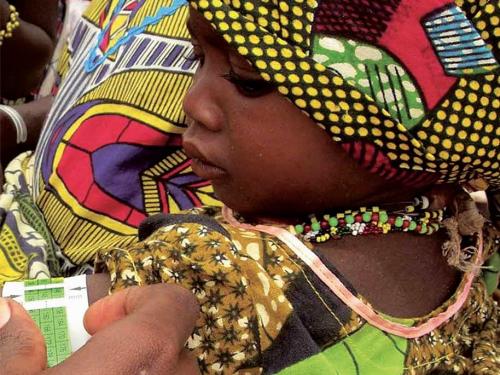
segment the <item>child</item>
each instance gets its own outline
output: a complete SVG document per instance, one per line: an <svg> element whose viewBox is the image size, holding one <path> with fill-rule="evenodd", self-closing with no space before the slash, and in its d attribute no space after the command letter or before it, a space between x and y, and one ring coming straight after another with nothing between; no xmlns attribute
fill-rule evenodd
<svg viewBox="0 0 500 375"><path fill-rule="evenodd" d="M360 374L499 373L497 306L486 294L483 282L476 277L483 260L498 248L498 233L478 212L471 198L459 185L499 185L498 154L499 136L496 118L500 101L490 93L498 91L498 64L487 46L494 31L479 34L493 24L496 5L464 5L463 10L448 1L398 1L382 2L352 1L241 1L193 0L188 24L199 68L183 104L190 123L183 137L185 150L193 159L192 169L202 178L211 179L217 195L227 205L222 209L196 209L181 215L153 217L141 225L139 245L102 251L99 263L109 271L113 292L129 286L162 282L177 283L191 290L200 302L201 315L187 345L197 357L201 373ZM449 34L454 36L454 48L465 48L474 39L474 60L460 53L452 60Z"/></svg>

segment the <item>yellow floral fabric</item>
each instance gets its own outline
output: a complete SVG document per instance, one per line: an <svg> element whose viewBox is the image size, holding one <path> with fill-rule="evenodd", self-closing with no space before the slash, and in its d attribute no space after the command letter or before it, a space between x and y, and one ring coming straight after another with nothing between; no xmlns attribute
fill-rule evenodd
<svg viewBox="0 0 500 375"><path fill-rule="evenodd" d="M285 261L286 254L277 255L278 244L272 239L262 241L259 235L251 232L241 231L238 240L232 240L201 224L182 225L174 224L162 228L147 241L126 249L115 248L101 255L111 276L114 291L130 286L162 282L173 282L181 284L195 293L201 306L202 316L188 344L189 348L199 353L200 366L209 373L225 372L232 373L244 362L271 345L272 341L278 334L292 307L284 295L283 289L287 279L300 270L292 263Z"/></svg>

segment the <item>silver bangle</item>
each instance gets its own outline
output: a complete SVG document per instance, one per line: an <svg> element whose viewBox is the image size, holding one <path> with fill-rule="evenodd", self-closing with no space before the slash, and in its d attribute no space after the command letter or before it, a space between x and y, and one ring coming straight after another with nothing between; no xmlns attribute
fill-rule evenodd
<svg viewBox="0 0 500 375"><path fill-rule="evenodd" d="M6 105L0 105L0 110L10 117L16 129L17 135L17 144L26 142L27 138L27 128L26 124L24 120L17 110L10 106Z"/></svg>

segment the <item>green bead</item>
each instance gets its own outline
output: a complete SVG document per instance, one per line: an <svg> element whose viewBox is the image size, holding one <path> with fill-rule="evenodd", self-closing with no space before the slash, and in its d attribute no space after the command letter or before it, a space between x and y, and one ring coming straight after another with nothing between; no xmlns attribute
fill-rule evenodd
<svg viewBox="0 0 500 375"><path fill-rule="evenodd" d="M403 223L403 218L401 217L397 217L395 221L395 226L399 228L400 227L402 227Z"/></svg>
<svg viewBox="0 0 500 375"><path fill-rule="evenodd" d="M353 224L355 220L353 215L346 215L345 220L347 224Z"/></svg>
<svg viewBox="0 0 500 375"><path fill-rule="evenodd" d="M427 233L427 226L424 222L421 226L421 230L420 233L423 234Z"/></svg>
<svg viewBox="0 0 500 375"><path fill-rule="evenodd" d="M381 211L379 214L379 222L382 224L388 223L387 222L389 218L388 215L386 211Z"/></svg>
<svg viewBox="0 0 500 375"><path fill-rule="evenodd" d="M362 217L364 222L368 223L369 222L370 222L372 217L372 213L370 212L367 212L363 213Z"/></svg>
<svg viewBox="0 0 500 375"><path fill-rule="evenodd" d="M317 222L313 222L311 225L312 230L315 231L319 231L321 229L320 224L320 223L316 221Z"/></svg>
<svg viewBox="0 0 500 375"><path fill-rule="evenodd" d="M297 234L302 234L304 231L304 226L299 224L295 226L295 230Z"/></svg>
<svg viewBox="0 0 500 375"><path fill-rule="evenodd" d="M338 219L334 217L331 217L329 220L329 225L332 227L337 227L338 225Z"/></svg>
<svg viewBox="0 0 500 375"><path fill-rule="evenodd" d="M417 226L417 223L413 221L411 221L409 225L408 229L411 231L415 230Z"/></svg>

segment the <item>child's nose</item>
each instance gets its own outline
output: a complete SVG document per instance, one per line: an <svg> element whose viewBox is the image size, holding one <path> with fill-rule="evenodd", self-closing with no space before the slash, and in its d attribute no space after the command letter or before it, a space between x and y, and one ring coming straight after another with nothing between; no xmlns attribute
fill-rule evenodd
<svg viewBox="0 0 500 375"><path fill-rule="evenodd" d="M195 77L191 86L188 90L183 101L183 108L188 118L200 125L203 126L212 131L219 131L222 129L224 121L223 114L218 98L219 92L217 84L215 81L205 74L199 74L202 72L198 72Z"/></svg>

